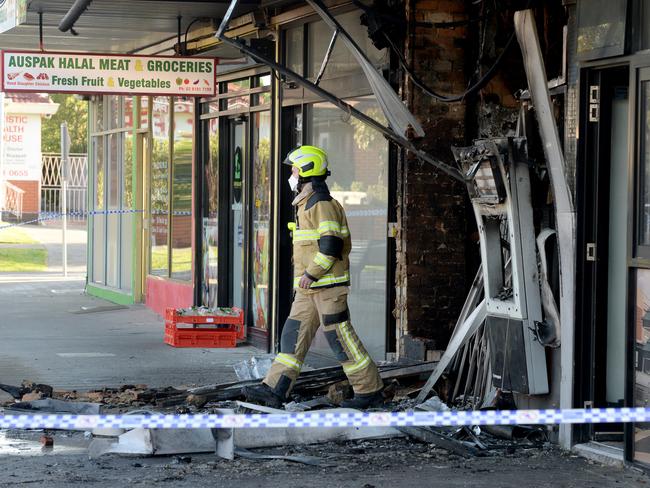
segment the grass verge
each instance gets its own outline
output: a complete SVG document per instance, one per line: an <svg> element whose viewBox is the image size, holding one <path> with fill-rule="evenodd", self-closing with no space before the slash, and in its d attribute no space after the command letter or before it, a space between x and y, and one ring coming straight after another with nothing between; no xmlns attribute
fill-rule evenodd
<svg viewBox="0 0 650 488"><path fill-rule="evenodd" d="M47 249L32 249L10 248L0 248L0 272L35 272L47 270Z"/></svg>
<svg viewBox="0 0 650 488"><path fill-rule="evenodd" d="M12 227L8 228L0 229L0 244L35 244L39 241L34 240L28 233L21 229L17 227ZM7 224L1 221L0 222L0 228Z"/></svg>

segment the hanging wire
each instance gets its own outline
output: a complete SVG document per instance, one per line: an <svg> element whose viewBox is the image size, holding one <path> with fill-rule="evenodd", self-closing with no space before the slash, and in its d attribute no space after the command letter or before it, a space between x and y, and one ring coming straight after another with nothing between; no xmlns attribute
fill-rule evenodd
<svg viewBox="0 0 650 488"><path fill-rule="evenodd" d="M401 51L389 37L386 32L382 32L383 36L391 48L397 56L400 64L406 72L413 83L425 93L438 101L446 103L451 103L463 101L467 97L482 89L495 75L497 70L504 58L516 39L516 32L513 31L500 54L492 65L480 78L477 82L466 89L463 93L456 95L450 95L438 93L431 88L420 78L415 73L411 66L410 67ZM480 63L484 46L486 29L484 20L484 26L483 30L479 56L477 62L477 72L480 72ZM490 13L490 9L483 3L483 0L477 0L475 4L482 3L485 10L483 14L479 19L486 19ZM525 9L529 9L533 2L532 0L528 0ZM495 13L499 11L496 4L493 6Z"/></svg>
<svg viewBox="0 0 650 488"><path fill-rule="evenodd" d="M516 37L516 33L513 32L507 42L504 48L493 64L477 82L462 93L457 95L451 95L441 94L436 92L425 84L414 72L408 64L401 51L395 45L391 39L384 33L384 36L392 49L398 57L400 64L409 76L412 82L421 89L424 93L441 102L450 103L462 101L468 96L483 88L494 76L505 55L511 46Z"/></svg>

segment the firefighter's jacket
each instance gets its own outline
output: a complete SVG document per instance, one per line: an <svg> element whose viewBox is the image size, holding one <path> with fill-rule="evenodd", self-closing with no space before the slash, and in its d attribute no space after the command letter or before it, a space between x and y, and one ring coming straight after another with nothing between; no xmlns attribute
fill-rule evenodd
<svg viewBox="0 0 650 488"><path fill-rule="evenodd" d="M310 289L316 289L326 287L349 285L349 256L351 248L351 239L346 216L344 210L338 201L332 198L328 191L322 191L314 192L310 185L293 201L297 211L296 225L293 235L294 288L299 288L300 278L305 275L314 280Z"/></svg>

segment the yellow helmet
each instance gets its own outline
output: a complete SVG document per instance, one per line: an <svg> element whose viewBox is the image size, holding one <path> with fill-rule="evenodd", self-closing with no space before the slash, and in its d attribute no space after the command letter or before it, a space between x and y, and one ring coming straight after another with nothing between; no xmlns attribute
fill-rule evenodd
<svg viewBox="0 0 650 488"><path fill-rule="evenodd" d="M327 154L320 148L313 146L304 145L290 152L283 163L299 168L299 176L305 178L316 176L326 176L328 173L328 167Z"/></svg>

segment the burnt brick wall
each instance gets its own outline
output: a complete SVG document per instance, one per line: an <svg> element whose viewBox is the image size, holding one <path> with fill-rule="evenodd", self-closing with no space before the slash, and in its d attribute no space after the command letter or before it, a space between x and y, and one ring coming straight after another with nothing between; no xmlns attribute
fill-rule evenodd
<svg viewBox="0 0 650 488"><path fill-rule="evenodd" d="M463 185L438 172L430 165L414 160L407 155L398 161L398 219L395 317L397 321L398 350L400 355L413 357L409 343L425 339L427 349L445 349L466 295L466 244L467 224L465 202L466 189ZM405 43L405 54L408 61L425 83L442 93L462 93L466 87L466 53L469 33L467 28L443 29L416 26L409 21L410 28ZM450 104L437 102L409 83L403 86L403 94L411 111L418 117L426 132L426 137L418 143L432 155L449 163L453 161L450 145L466 143L466 103L462 102ZM448 0L406 0L408 20L434 23L466 19L465 2Z"/></svg>

